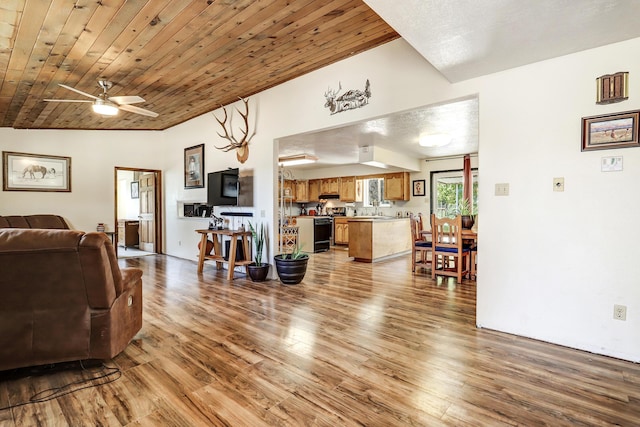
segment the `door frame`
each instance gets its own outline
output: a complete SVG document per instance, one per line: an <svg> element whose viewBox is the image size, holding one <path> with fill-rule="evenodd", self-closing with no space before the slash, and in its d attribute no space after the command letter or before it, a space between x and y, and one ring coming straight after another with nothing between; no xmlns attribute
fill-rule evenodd
<svg viewBox="0 0 640 427"><path fill-rule="evenodd" d="M116 166L114 169L114 223L117 229L118 203L118 171L129 171L145 173L153 173L155 177L155 194L154 231L156 244L155 247L157 255L163 253L163 231L162 198L162 171L157 169L124 167ZM116 253L117 255L118 243L117 230L114 237Z"/></svg>

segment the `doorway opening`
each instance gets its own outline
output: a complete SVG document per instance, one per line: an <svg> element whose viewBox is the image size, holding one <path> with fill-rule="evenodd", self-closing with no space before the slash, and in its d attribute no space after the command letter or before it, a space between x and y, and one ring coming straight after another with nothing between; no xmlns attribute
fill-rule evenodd
<svg viewBox="0 0 640 427"><path fill-rule="evenodd" d="M162 192L161 171L151 169L116 167L114 172L115 210L114 214L116 227L114 242L118 258L141 256L158 253L162 253L163 244L162 233Z"/></svg>

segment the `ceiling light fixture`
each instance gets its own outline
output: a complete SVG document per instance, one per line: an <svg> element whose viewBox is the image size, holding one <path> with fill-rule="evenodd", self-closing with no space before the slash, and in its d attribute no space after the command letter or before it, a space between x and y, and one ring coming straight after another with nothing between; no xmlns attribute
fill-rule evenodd
<svg viewBox="0 0 640 427"><path fill-rule="evenodd" d="M300 154L302 155L298 155L281 157L277 160L280 166L291 166L315 163L318 159L317 157L305 154Z"/></svg>
<svg viewBox="0 0 640 427"><path fill-rule="evenodd" d="M109 101L98 99L92 104L92 108L95 113L105 116L113 116L117 115L119 110L117 106Z"/></svg>
<svg viewBox="0 0 640 427"><path fill-rule="evenodd" d="M452 138L449 134L433 134L431 135L422 135L419 140L419 145L426 147L439 147L447 145L451 142Z"/></svg>

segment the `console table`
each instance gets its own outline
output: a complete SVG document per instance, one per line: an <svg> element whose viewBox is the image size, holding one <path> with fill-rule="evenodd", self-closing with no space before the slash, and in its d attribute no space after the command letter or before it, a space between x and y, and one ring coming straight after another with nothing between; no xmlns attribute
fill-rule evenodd
<svg viewBox="0 0 640 427"><path fill-rule="evenodd" d="M228 263L228 269L227 280L233 280L234 276L234 267L243 265L248 276L247 265L251 263L249 239L251 232L242 230L219 229L201 229L195 231L201 235L200 249L198 263L198 273L202 273L205 260L214 260L218 269L222 268L222 263ZM223 254L223 245L222 243L224 236L229 236L231 240L228 260L225 260ZM239 238L241 239L246 260L236 260L237 243ZM214 243L213 253L209 255L206 252L207 241L210 234Z"/></svg>

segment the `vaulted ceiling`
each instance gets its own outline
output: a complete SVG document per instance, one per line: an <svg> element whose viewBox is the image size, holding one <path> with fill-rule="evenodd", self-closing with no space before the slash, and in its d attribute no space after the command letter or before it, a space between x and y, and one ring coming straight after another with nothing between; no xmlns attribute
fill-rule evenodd
<svg viewBox="0 0 640 427"><path fill-rule="evenodd" d="M215 109L345 58L398 38L398 34L361 0L316 1L312 0L99 0L3 0L0 5L0 126L18 128L91 129L165 129ZM156 118L120 111L117 118L106 118L91 112L90 103L45 102L44 99L93 100L58 85L63 84L95 96L103 92L98 86L99 79L114 82L108 96L137 95L146 101L134 105L158 113Z"/></svg>
<svg viewBox="0 0 640 427"><path fill-rule="evenodd" d="M1 0L0 5L0 127L78 129L164 129L325 66L402 36L449 80L453 82L640 36L640 26L635 23L640 13L640 1L625 0L401 0L155 0ZM156 118L121 111L115 119L92 114L88 103L52 103L43 99L93 100L58 85L63 84L95 96L100 95L99 80L113 81L109 96L135 95L146 101L133 105L160 113ZM603 73L621 71L607 69L604 62Z"/></svg>

